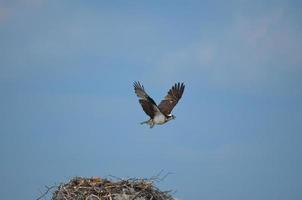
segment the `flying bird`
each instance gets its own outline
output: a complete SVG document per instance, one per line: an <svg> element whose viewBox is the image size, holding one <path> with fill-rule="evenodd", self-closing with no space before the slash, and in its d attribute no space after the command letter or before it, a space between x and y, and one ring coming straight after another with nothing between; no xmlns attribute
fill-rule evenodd
<svg viewBox="0 0 302 200"><path fill-rule="evenodd" d="M160 103L158 106L155 102L146 92L143 85L140 84L140 82L134 82L134 90L137 96L140 98L139 101L144 111L150 118L149 120L140 123L143 124L148 124L152 129L154 125L158 124L160 125L165 123L171 120L176 118L175 116L171 114L171 112L181 98L184 91L185 87L184 83L178 83L174 84L165 97Z"/></svg>

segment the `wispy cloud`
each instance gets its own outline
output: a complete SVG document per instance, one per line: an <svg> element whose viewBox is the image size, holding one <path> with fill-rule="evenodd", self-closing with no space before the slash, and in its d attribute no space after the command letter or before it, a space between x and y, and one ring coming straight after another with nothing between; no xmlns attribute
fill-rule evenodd
<svg viewBox="0 0 302 200"><path fill-rule="evenodd" d="M0 23L6 21L10 14L10 10L9 9L4 7L0 7Z"/></svg>
<svg viewBox="0 0 302 200"><path fill-rule="evenodd" d="M37 9L45 3L48 1L46 0L15 0L11 1L4 1L0 2L0 23L2 22L6 22L12 18L17 15L24 10L29 9Z"/></svg>
<svg viewBox="0 0 302 200"><path fill-rule="evenodd" d="M193 74L199 74L206 78L213 84L234 86L235 85L240 87L247 86L261 86L274 85L290 73L301 73L302 58L299 54L302 50L302 44L301 31L297 26L297 22L288 18L288 10L277 8L258 16L238 14L232 22L227 26L219 30L219 33L213 33L211 37L202 38L187 46L181 49L177 49L162 56L157 65L157 74L163 74L162 80L167 79L167 74L176 77L183 77L188 73L190 77Z"/></svg>

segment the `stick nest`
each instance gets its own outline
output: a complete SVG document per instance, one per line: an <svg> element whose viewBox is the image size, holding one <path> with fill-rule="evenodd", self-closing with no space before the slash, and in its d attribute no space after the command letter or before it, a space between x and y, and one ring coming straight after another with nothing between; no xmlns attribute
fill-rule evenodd
<svg viewBox="0 0 302 200"><path fill-rule="evenodd" d="M52 200L135 200L173 200L172 196L168 193L171 191L165 191L163 192L153 185L154 180L150 179L132 179L112 181L107 179L102 179L98 177L86 178L76 177L72 179L67 183L59 185L57 189L53 194Z"/></svg>

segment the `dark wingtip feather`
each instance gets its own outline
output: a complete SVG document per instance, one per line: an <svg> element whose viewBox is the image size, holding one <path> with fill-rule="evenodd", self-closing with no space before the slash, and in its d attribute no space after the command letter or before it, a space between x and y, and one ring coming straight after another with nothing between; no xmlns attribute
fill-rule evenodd
<svg viewBox="0 0 302 200"><path fill-rule="evenodd" d="M169 91L168 94L175 97L180 99L183 93L184 89L184 83L182 82L183 83L179 82L176 82Z"/></svg>
<svg viewBox="0 0 302 200"><path fill-rule="evenodd" d="M133 84L135 92L136 92L140 90L144 92L145 92L144 86L138 81L135 81Z"/></svg>
<svg viewBox="0 0 302 200"><path fill-rule="evenodd" d="M172 88L174 89L178 89L176 90L183 88L185 86L184 83L185 82L177 82L177 84L176 82Z"/></svg>
<svg viewBox="0 0 302 200"><path fill-rule="evenodd" d="M139 84L139 82L138 81L134 81L133 85L136 86L140 85Z"/></svg>
<svg viewBox="0 0 302 200"><path fill-rule="evenodd" d="M140 88L144 89L143 85L141 85L139 81L134 81L133 85L135 89L136 88Z"/></svg>
<svg viewBox="0 0 302 200"><path fill-rule="evenodd" d="M184 82L181 83L182 93L184 91L185 87L185 86Z"/></svg>

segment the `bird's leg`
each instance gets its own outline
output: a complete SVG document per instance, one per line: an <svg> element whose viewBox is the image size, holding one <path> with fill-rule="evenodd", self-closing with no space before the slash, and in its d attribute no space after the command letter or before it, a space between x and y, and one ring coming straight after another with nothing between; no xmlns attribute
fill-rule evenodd
<svg viewBox="0 0 302 200"><path fill-rule="evenodd" d="M151 119L149 119L149 120L141 122L140 124L142 125L143 124L149 124Z"/></svg>
<svg viewBox="0 0 302 200"><path fill-rule="evenodd" d="M152 128L154 127L154 123L151 123L149 124L151 129Z"/></svg>
<svg viewBox="0 0 302 200"><path fill-rule="evenodd" d="M148 126L149 124L150 128L154 128L153 127L155 124L153 120L151 118L148 122Z"/></svg>
<svg viewBox="0 0 302 200"><path fill-rule="evenodd" d="M141 122L140 124L147 124L151 127L149 128L153 128L154 124L155 125L152 119L150 118L149 120Z"/></svg>

